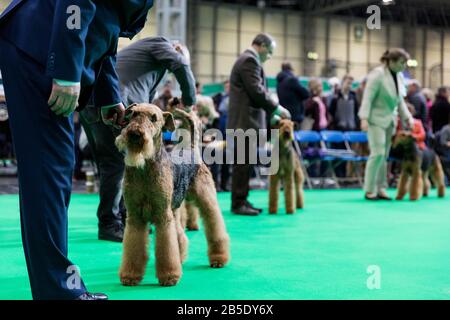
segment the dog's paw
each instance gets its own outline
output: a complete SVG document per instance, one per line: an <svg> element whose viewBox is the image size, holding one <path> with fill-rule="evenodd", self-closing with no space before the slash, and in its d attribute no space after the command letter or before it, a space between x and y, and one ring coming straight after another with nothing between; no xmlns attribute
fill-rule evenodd
<svg viewBox="0 0 450 320"><path fill-rule="evenodd" d="M222 268L226 265L222 262L216 261L214 261L210 263L210 267L213 268Z"/></svg>
<svg viewBox="0 0 450 320"><path fill-rule="evenodd" d="M121 274L120 278L120 282L121 280L122 285L127 286L136 286L141 282L143 278L141 277L122 276Z"/></svg>
<svg viewBox="0 0 450 320"><path fill-rule="evenodd" d="M194 224L192 225L187 225L187 230L190 231L198 231L200 229L198 224Z"/></svg>
<svg viewBox="0 0 450 320"><path fill-rule="evenodd" d="M174 286L179 282L180 278L180 276L176 275L168 275L158 279L160 285L166 287L170 286Z"/></svg>

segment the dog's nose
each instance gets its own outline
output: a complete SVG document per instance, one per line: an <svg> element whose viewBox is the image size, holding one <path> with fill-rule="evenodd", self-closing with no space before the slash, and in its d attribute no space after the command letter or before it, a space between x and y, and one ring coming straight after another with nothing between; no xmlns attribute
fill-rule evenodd
<svg viewBox="0 0 450 320"><path fill-rule="evenodd" d="M131 143L136 143L140 142L142 138L142 134L138 131L130 131L128 134L128 138Z"/></svg>
<svg viewBox="0 0 450 320"><path fill-rule="evenodd" d="M285 131L284 133L283 131L283 135L285 139L291 138L290 137L290 132L289 131Z"/></svg>

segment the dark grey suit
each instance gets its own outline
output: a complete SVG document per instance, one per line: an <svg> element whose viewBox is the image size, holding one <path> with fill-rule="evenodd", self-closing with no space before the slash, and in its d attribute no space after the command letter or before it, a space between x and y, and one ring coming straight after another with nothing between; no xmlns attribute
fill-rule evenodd
<svg viewBox="0 0 450 320"><path fill-rule="evenodd" d="M270 97L267 89L265 76L263 68L256 54L251 50L246 50L238 59L235 63L232 70L230 78L230 96L227 129L262 129L266 128L265 112L270 114L275 111L277 104Z"/></svg>
<svg viewBox="0 0 450 320"><path fill-rule="evenodd" d="M227 129L241 129L245 130L252 129L266 129L266 113L272 114L277 107L277 103L270 98L269 93L266 87L266 81L263 68L255 52L251 50L246 50L238 59L235 63L232 70L230 78L229 110L228 114ZM234 164L232 176L232 209L236 209L247 201L249 190L249 185L251 166L248 162L249 146L250 145L246 144L246 164Z"/></svg>

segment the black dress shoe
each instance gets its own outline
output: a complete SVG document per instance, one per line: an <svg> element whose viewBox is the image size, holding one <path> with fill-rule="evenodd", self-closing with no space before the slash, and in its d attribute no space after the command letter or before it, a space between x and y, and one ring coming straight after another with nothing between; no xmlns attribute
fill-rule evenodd
<svg viewBox="0 0 450 320"><path fill-rule="evenodd" d="M86 292L77 298L76 300L108 300L108 296L106 294L100 293L92 293Z"/></svg>
<svg viewBox="0 0 450 320"><path fill-rule="evenodd" d="M392 198L386 195L382 195L378 194L378 196L377 196L379 200L393 201L392 200Z"/></svg>
<svg viewBox="0 0 450 320"><path fill-rule="evenodd" d="M232 209L232 211L234 214L247 216L257 216L261 213L259 211L254 208L247 206L249 205L244 204L239 207Z"/></svg>
<svg viewBox="0 0 450 320"><path fill-rule="evenodd" d="M252 205L249 201L245 201L247 202L245 204L249 207L253 209L259 211L257 212L262 213L263 209L257 208Z"/></svg>
<svg viewBox="0 0 450 320"><path fill-rule="evenodd" d="M100 226L99 229L98 235L98 239L101 240L116 242L122 242L123 240L124 231L124 227L122 223L115 223L105 226Z"/></svg>

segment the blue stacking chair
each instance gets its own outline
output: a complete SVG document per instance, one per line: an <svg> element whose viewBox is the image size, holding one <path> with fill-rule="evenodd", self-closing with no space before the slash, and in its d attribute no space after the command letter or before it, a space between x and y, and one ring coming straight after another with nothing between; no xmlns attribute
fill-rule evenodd
<svg viewBox="0 0 450 320"><path fill-rule="evenodd" d="M368 144L368 137L367 132L359 131L346 131L344 135L346 142L347 149L352 150L356 153L353 159L349 160L355 163L355 168L352 167L352 173L355 173L359 183L362 187L363 181L363 164L368 161L368 156L362 155L360 151L357 151L352 147L356 144L362 145L364 144ZM356 168L356 170L353 169Z"/></svg>
<svg viewBox="0 0 450 320"><path fill-rule="evenodd" d="M170 131L166 131L164 132L163 133L163 142L174 142L175 140L175 133Z"/></svg>
<svg viewBox="0 0 450 320"><path fill-rule="evenodd" d="M303 154L301 149L298 143L305 144L317 144L319 145L322 139L320 134L315 131L294 131L294 147L297 153L301 160L301 164L302 168L308 188L312 189L312 183L308 173L307 169L315 160L307 157ZM316 161L320 161L319 157Z"/></svg>

